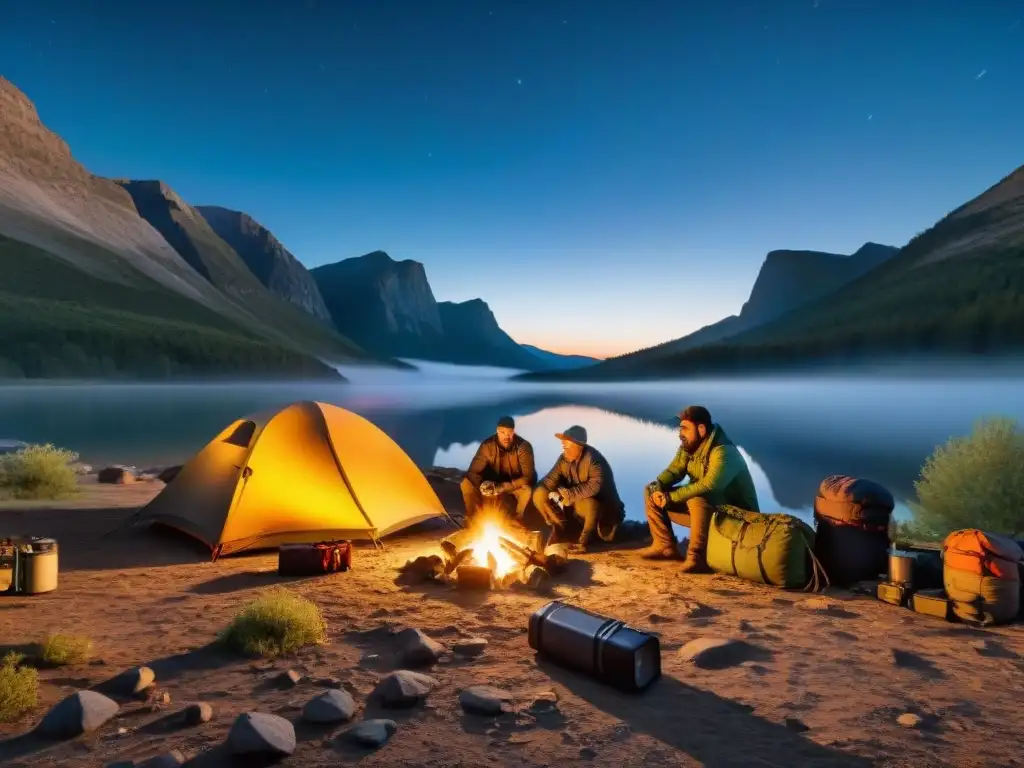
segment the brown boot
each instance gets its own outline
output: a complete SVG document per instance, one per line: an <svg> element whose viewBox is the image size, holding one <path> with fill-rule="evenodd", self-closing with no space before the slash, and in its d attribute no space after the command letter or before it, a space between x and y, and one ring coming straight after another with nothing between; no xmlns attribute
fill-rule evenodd
<svg viewBox="0 0 1024 768"><path fill-rule="evenodd" d="M674 541L667 543L655 541L651 545L638 551L640 558L651 560L677 560L681 558L678 548L678 544Z"/></svg>
<svg viewBox="0 0 1024 768"><path fill-rule="evenodd" d="M681 569L681 573L689 573L698 574L711 572L706 560L706 549L710 525L714 507L702 498L689 499L687 506L691 521L690 530L690 538L685 561Z"/></svg>

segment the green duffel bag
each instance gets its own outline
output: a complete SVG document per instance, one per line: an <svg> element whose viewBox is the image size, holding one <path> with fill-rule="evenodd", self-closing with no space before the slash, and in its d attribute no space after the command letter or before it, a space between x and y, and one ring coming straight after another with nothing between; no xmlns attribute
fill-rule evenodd
<svg viewBox="0 0 1024 768"><path fill-rule="evenodd" d="M719 573L737 576L746 580L788 589L805 588L816 592L828 584L827 577L813 554L815 532L811 526L798 518L785 513L767 514L748 511L729 506L717 507L710 525L706 554L708 566Z"/></svg>

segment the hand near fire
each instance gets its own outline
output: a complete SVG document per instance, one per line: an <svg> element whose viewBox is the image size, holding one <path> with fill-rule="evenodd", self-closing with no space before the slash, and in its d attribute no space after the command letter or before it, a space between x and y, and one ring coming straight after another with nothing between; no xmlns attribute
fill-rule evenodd
<svg viewBox="0 0 1024 768"><path fill-rule="evenodd" d="M569 497L570 493L569 490L563 487L558 487L557 492L560 498L560 503L564 506L569 504Z"/></svg>
<svg viewBox="0 0 1024 768"><path fill-rule="evenodd" d="M495 483L492 481L483 481L480 485L480 492L483 496L488 497L496 495L495 487Z"/></svg>

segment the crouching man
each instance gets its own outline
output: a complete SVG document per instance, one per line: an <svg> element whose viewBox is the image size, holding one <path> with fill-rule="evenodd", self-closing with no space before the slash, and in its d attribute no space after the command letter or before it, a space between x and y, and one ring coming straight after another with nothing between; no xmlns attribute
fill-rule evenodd
<svg viewBox="0 0 1024 768"><path fill-rule="evenodd" d="M570 548L574 553L586 552L595 530L602 541L613 542L626 511L618 493L611 467L601 453L587 443L587 431L581 426L573 426L555 435L562 443L562 453L551 470L540 482L533 494L534 505L552 530L551 544L563 537L568 513L573 513L582 523L582 532L577 543Z"/></svg>
<svg viewBox="0 0 1024 768"><path fill-rule="evenodd" d="M729 505L752 511L759 511L755 487L744 458L719 425L713 423L709 411L701 406L689 406L678 415L680 446L671 463L645 490L646 513L653 541L640 555L649 559L678 559L678 546L672 527L673 522L690 528L690 538L682 572L704 573L709 570L706 558L707 540L712 516L717 506ZM690 479L686 485L677 485L685 478Z"/></svg>
<svg viewBox="0 0 1024 768"><path fill-rule="evenodd" d="M507 516L513 516L520 525L531 498L532 489L537 479L533 449L530 443L515 433L515 422L511 416L503 416L498 420L496 433L481 443L461 484L461 489L466 509L467 521L473 520L481 511L486 501L496 506Z"/></svg>

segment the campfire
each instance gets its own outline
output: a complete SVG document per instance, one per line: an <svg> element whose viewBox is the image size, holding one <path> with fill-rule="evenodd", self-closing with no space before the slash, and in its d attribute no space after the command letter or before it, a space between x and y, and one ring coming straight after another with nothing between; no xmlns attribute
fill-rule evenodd
<svg viewBox="0 0 1024 768"><path fill-rule="evenodd" d="M439 541L441 554L422 555L406 563L401 569L403 574L447 583L459 589L507 589L521 587L542 591L550 586L552 577L564 567L568 557L567 545L555 544L544 548L537 536L530 536L525 532L512 530L497 513L481 517L470 526Z"/></svg>

